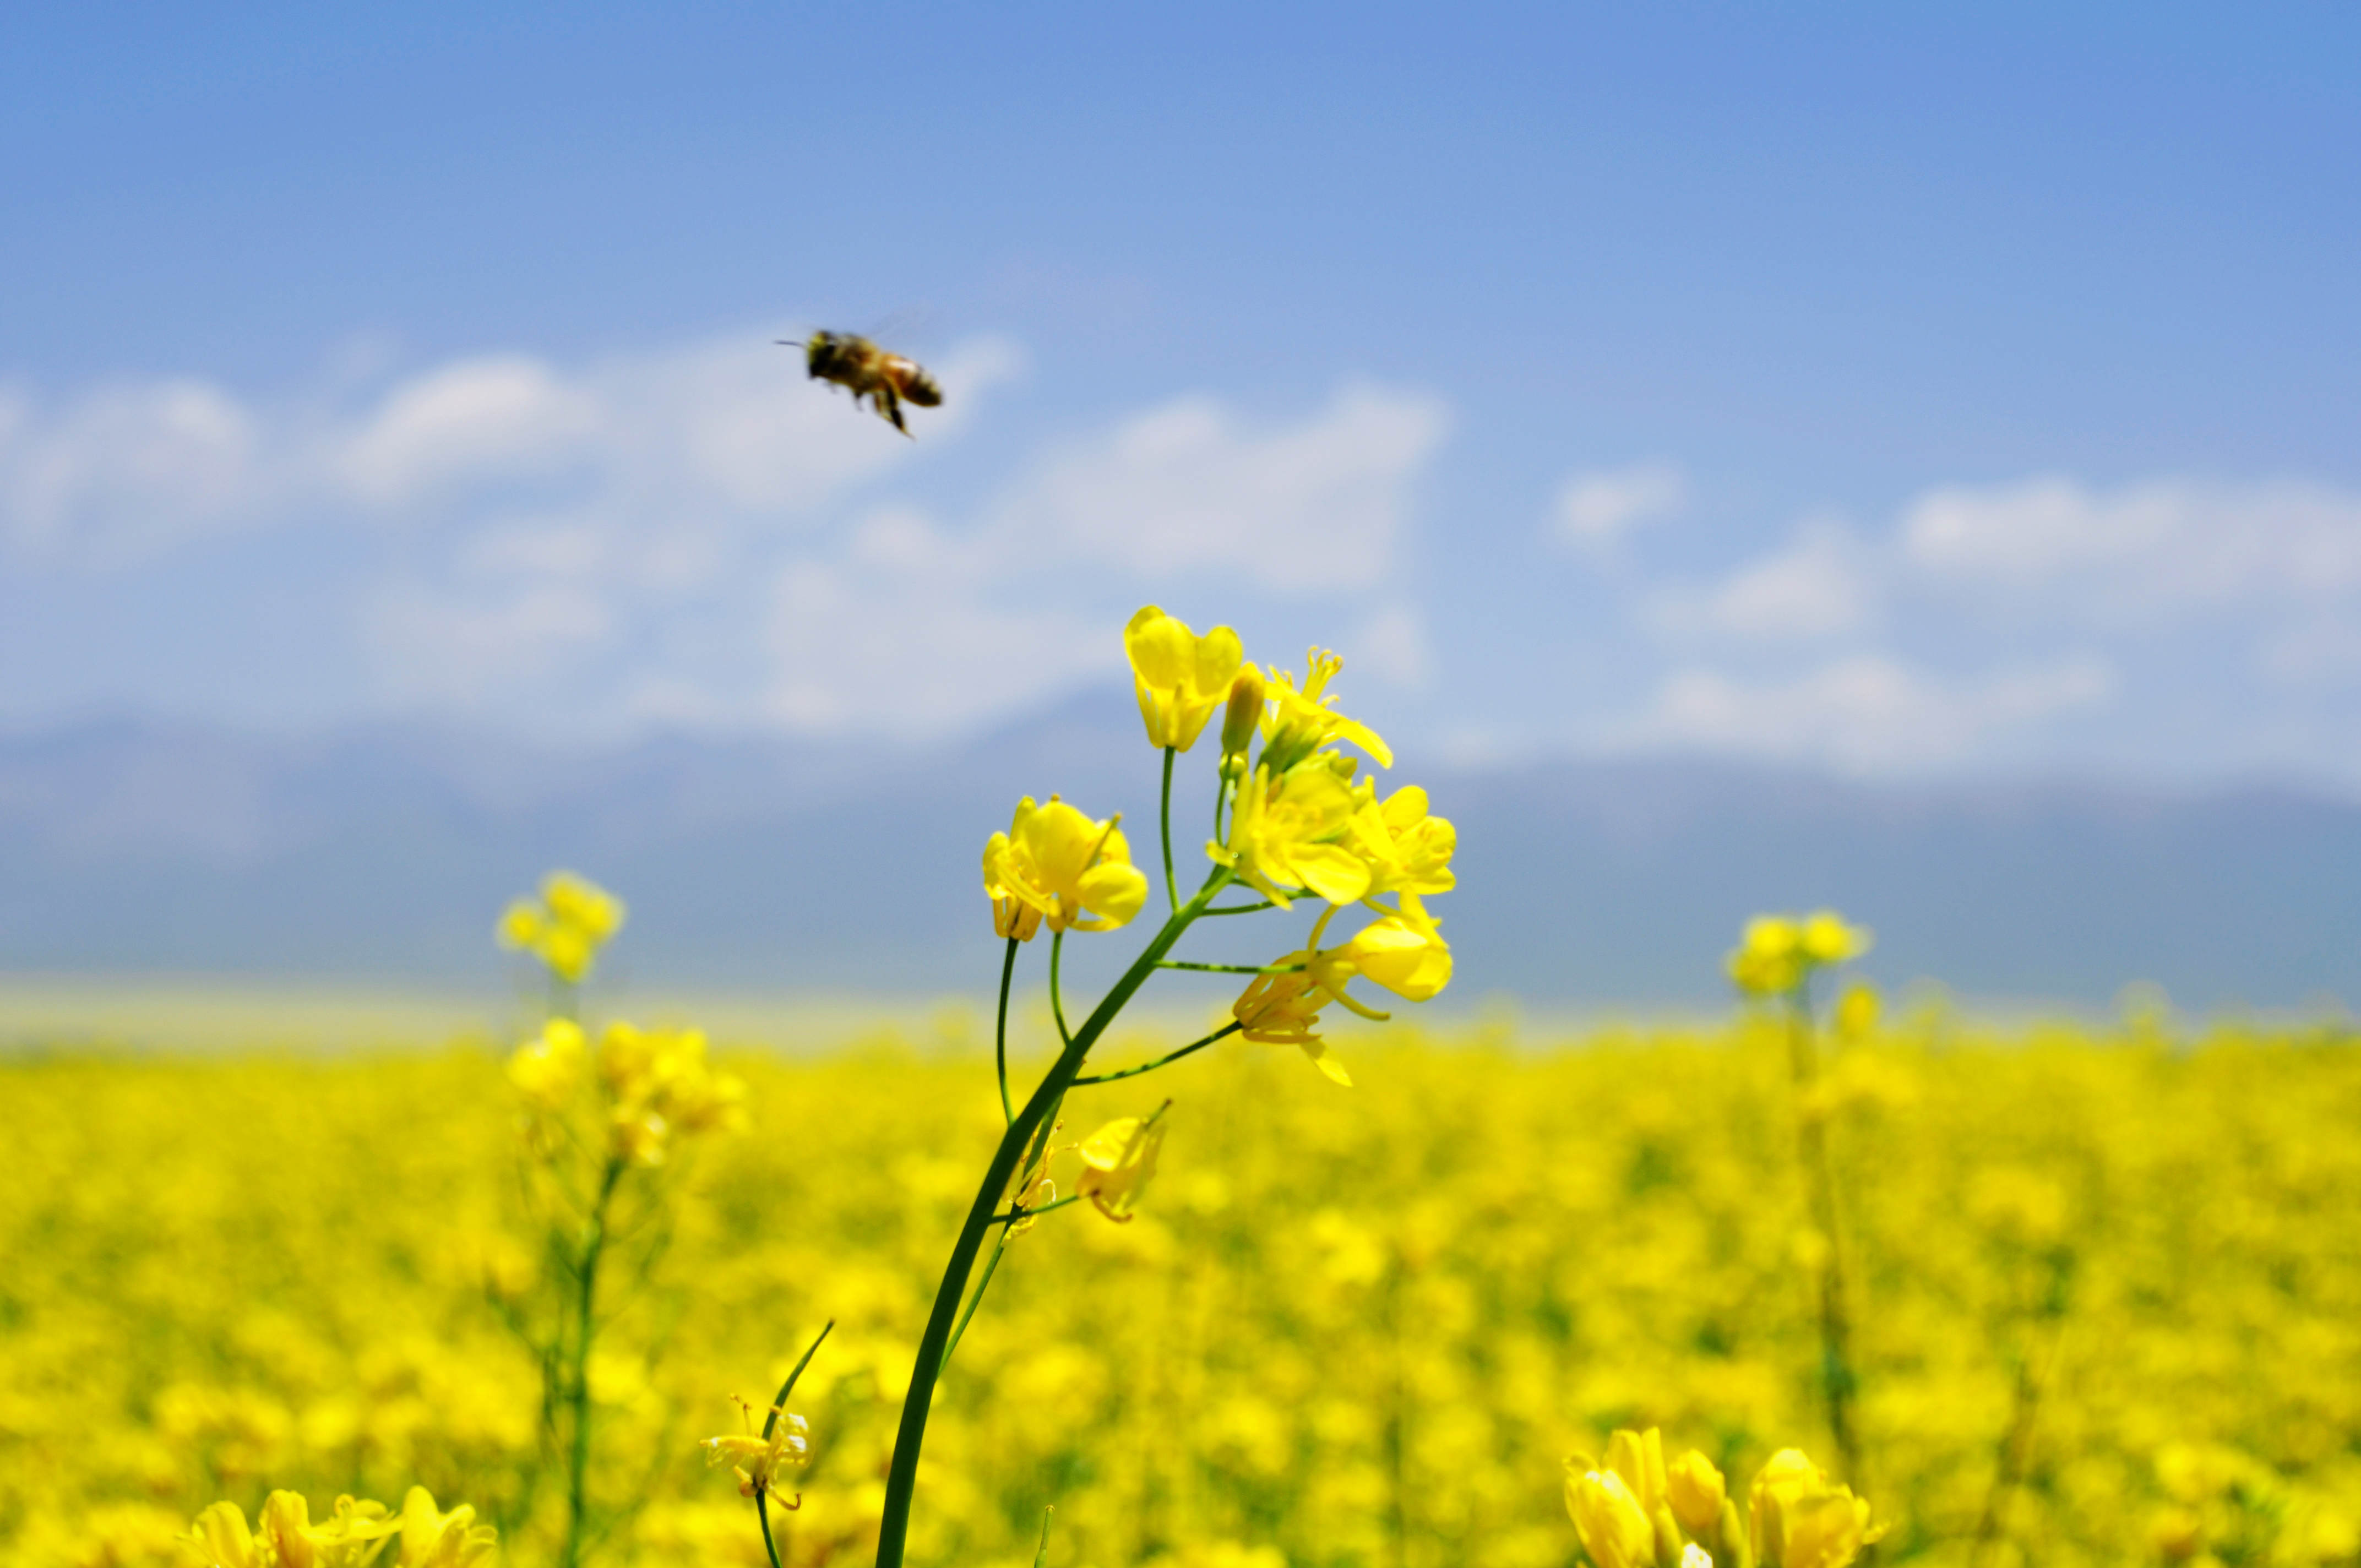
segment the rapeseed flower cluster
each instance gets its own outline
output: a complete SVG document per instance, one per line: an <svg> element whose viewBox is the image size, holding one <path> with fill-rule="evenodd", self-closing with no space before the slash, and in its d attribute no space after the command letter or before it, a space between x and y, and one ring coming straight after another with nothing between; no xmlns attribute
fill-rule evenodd
<svg viewBox="0 0 2361 1568"><path fill-rule="evenodd" d="M1833 1484L1799 1449L1783 1449L1769 1457L1748 1487L1744 1513L1726 1490L1723 1475L1705 1453L1691 1449L1666 1464L1659 1430L1613 1432L1603 1462L1579 1453L1567 1460L1565 1501L1593 1568L1708 1568L1717 1563L1744 1568L1845 1568L1884 1532L1870 1523L1870 1505L1841 1485Z"/></svg>
<svg viewBox="0 0 2361 1568"><path fill-rule="evenodd" d="M555 981L577 986L589 977L600 949L620 931L628 912L620 899L575 872L558 871L545 877L538 898L518 898L507 907L498 924L497 934L501 945L530 952L546 966Z"/></svg>

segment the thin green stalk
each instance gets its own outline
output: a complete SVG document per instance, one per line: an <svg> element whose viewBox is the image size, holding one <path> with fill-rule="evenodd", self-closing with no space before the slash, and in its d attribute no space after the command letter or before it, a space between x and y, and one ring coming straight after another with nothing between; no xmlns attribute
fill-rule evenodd
<svg viewBox="0 0 2361 1568"><path fill-rule="evenodd" d="M795 1385L833 1328L833 1320L829 1320L788 1374L773 1403L762 1430L761 1438L765 1443L770 1441ZM767 1513L767 1487L757 1489L755 1498L763 1539L773 1568L784 1568L774 1544Z"/></svg>
<svg viewBox="0 0 2361 1568"><path fill-rule="evenodd" d="M1062 1043L1071 1047L1073 1037L1063 1014L1060 976L1063 931L1053 933L1049 963L1049 995L1054 1020Z"/></svg>
<svg viewBox="0 0 2361 1568"><path fill-rule="evenodd" d="M1206 1047L1244 1027L1241 1022L1234 1021L1213 1034L1146 1064L1105 1074L1079 1077L1074 1080L1077 1087L1106 1083L1141 1075L1169 1065Z"/></svg>
<svg viewBox="0 0 2361 1568"><path fill-rule="evenodd" d="M1206 916L1222 916L1257 913L1279 906L1271 901L1266 900L1255 904L1207 909L1202 913Z"/></svg>
<svg viewBox="0 0 2361 1568"><path fill-rule="evenodd" d="M1169 905L1177 916L1179 909L1170 828L1172 780L1177 750L1168 745L1164 750L1159 817L1159 832Z"/></svg>
<svg viewBox="0 0 2361 1568"><path fill-rule="evenodd" d="M1011 1224L1054 1212L1080 1201L1081 1194L1070 1194L1033 1208L1012 1208L994 1215L992 1223L997 1224Z"/></svg>
<svg viewBox="0 0 2361 1568"><path fill-rule="evenodd" d="M1014 969L1021 939L1013 937L1008 939L999 991L996 1030L996 1067L1000 1097L1004 1107L1005 1123L1014 1123L1014 1113L1008 1089L1006 1043L1007 1013Z"/></svg>
<svg viewBox="0 0 2361 1568"><path fill-rule="evenodd" d="M1789 995L1788 1032L1792 1074L1798 1101L1798 1143L1805 1169L1812 1222L1823 1239L1824 1251L1818 1287L1823 1380L1831 1434L1844 1481L1858 1492L1865 1486L1854 1409L1857 1379L1850 1351L1850 1326L1845 1264L1839 1234L1836 1186L1828 1146L1825 1108L1813 1103L1817 1077L1817 1053L1807 992L1800 987Z"/></svg>
<svg viewBox="0 0 2361 1568"><path fill-rule="evenodd" d="M1005 1255L1011 1233L1004 1228L996 1240L994 1247L973 1290L971 1294L944 1349L943 1361L946 1368L981 1303L1002 1258Z"/></svg>
<svg viewBox="0 0 2361 1568"><path fill-rule="evenodd" d="M606 1163L598 1196L591 1210L578 1268L571 1365L567 1371L566 1394L570 1424L568 1464L568 1528L561 1560L564 1568L577 1568L585 1541L591 1423L588 1370L590 1345L595 1334L595 1293L597 1274L607 1240L607 1216L613 1194L627 1164L621 1157L611 1155Z"/></svg>
<svg viewBox="0 0 2361 1568"><path fill-rule="evenodd" d="M955 1242L919 1345L896 1436L886 1485L876 1561L878 1568L899 1568L904 1562L918 1465L934 1391L969 1277L994 1214L1028 1141L1073 1084L1090 1050L1191 924L1231 880L1227 869L1217 869L1189 904L1179 908L1063 1047L1061 1053L1006 1130L985 1171L971 1210Z"/></svg>
<svg viewBox="0 0 2361 1568"><path fill-rule="evenodd" d="M1172 960L1167 960L1158 967L1168 970L1199 972L1257 975L1303 971L1306 966L1301 963L1260 966Z"/></svg>

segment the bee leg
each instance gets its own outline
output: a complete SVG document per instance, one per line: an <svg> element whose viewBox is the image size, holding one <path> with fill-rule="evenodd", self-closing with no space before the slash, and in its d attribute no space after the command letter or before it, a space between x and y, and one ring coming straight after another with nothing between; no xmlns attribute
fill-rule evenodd
<svg viewBox="0 0 2361 1568"><path fill-rule="evenodd" d="M873 393L873 400L879 413L906 436L911 435L901 415L899 398L890 385L880 385Z"/></svg>

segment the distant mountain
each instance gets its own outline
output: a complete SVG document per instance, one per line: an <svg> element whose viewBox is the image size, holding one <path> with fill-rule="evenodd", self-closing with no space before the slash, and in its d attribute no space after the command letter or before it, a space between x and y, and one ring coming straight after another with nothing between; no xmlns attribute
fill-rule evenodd
<svg viewBox="0 0 2361 1568"><path fill-rule="evenodd" d="M1154 861L1156 768L1126 699L1093 696L969 742L933 750L673 736L603 751L560 751L437 729L382 726L298 741L120 720L0 738L0 971L179 972L456 982L499 973L488 932L500 905L554 865L577 867L629 896L632 920L613 958L647 985L959 991L987 987L997 951L985 925L977 857L1021 794L1060 790L1095 814L1120 808L1142 864ZM1457 772L1406 767L1459 828L1461 891L1438 902L1458 960L1458 996L1504 990L1543 1001L1643 1006L1719 999L1720 955L1753 911L1832 904L1880 933L1869 971L1893 983L1933 976L1963 995L2103 1003L2132 979L2155 980L2187 1005L2290 1006L2361 994L2361 806L2295 792L2244 788L2199 796L2058 784L1863 784L1793 773L1703 762L1558 761ZM1186 759L1175 850L1184 868L1202 865L1208 759ZM1261 921L1213 939L1260 947L1301 929Z"/></svg>

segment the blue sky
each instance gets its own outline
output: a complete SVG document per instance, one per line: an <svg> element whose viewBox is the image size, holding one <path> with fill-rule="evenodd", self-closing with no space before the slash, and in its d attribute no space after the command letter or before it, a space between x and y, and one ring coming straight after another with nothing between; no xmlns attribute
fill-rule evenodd
<svg viewBox="0 0 2361 1568"><path fill-rule="evenodd" d="M0 722L16 729L115 711L302 730L398 713L594 738L664 726L923 736L981 727L1118 675L1117 627L1139 602L1240 626L1256 657L1292 663L1315 640L1345 653L1353 703L1397 741L1458 756L1692 751L1884 775L2058 773L2196 782L2263 774L2361 786L2361 18L2348 7L1665 7L1525 9L971 7L887 13L414 6L388 10L54 7L19 16L0 79ZM820 326L883 329L940 373L950 399L904 440L815 384L771 340Z"/></svg>

